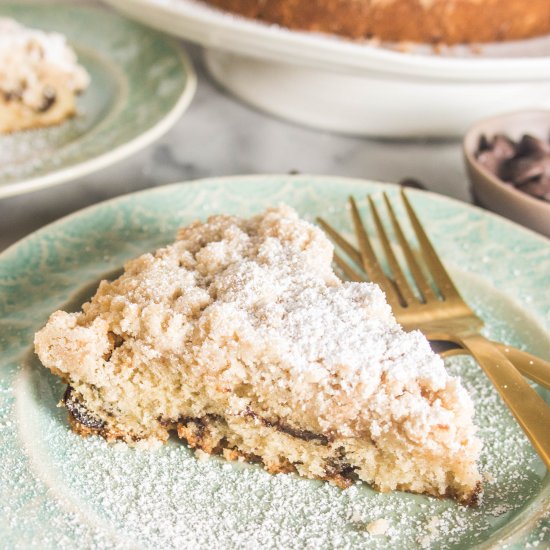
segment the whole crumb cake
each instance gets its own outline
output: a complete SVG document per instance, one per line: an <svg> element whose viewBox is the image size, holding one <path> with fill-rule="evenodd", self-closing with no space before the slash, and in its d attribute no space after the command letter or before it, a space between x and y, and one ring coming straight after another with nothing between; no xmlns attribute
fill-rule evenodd
<svg viewBox="0 0 550 550"><path fill-rule="evenodd" d="M402 490L438 496L450 496L465 504L475 503L482 487L476 463L480 449L473 422L473 404L458 378L450 376L420 331L405 333L396 322L380 288L370 283L341 282L331 269L332 245L318 228L302 220L289 207L279 207L249 219L216 215L204 223L196 222L180 230L175 243L126 263L124 274L112 282L102 281L95 296L77 313L55 312L35 338L36 351L43 364L68 384L63 400L73 430L82 435L98 434L110 441L122 440L132 445L151 446L165 442L172 431L200 451L261 463L270 473L291 472L346 487L359 478L381 491Z"/></svg>
<svg viewBox="0 0 550 550"><path fill-rule="evenodd" d="M546 0L302 0L201 0L211 5L236 14L294 29L334 34L358 40L376 38L384 41L399 42L406 41L450 44L517 40L550 33L550 3Z"/></svg>
<svg viewBox="0 0 550 550"><path fill-rule="evenodd" d="M89 85L89 76L83 67L77 64L76 54L66 43L65 37L57 33L46 33L39 30L25 28L12 19L0 18L0 133L5 133L57 124L75 114L75 96Z"/></svg>

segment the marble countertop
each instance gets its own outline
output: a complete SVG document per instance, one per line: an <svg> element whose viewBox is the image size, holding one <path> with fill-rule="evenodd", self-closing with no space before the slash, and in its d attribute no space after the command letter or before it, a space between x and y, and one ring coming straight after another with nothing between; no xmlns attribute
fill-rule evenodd
<svg viewBox="0 0 550 550"><path fill-rule="evenodd" d="M184 44L192 59L198 74L198 89L190 107L172 129L154 144L113 166L77 180L28 194L0 199L0 250L44 225L77 210L112 197L164 184L207 177L239 174L300 172L304 173L356 177L391 182L396 182L405 177L413 177L421 181L430 190L470 202L470 198L459 140L438 141L382 140L343 136L304 128L272 117L242 103L219 89L205 71L200 48L189 44Z"/></svg>

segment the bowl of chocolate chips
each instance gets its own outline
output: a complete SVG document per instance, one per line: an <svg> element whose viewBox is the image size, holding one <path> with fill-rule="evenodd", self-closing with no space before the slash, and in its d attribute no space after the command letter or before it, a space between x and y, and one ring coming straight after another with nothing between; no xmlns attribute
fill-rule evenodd
<svg viewBox="0 0 550 550"><path fill-rule="evenodd" d="M468 131L463 141L463 151L475 201L482 206L549 237L550 237L550 111L524 111L499 116L479 122Z"/></svg>

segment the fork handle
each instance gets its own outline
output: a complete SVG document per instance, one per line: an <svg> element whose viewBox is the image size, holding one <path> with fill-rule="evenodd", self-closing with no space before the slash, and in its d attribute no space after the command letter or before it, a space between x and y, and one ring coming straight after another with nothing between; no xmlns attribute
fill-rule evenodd
<svg viewBox="0 0 550 550"><path fill-rule="evenodd" d="M550 362L517 348L492 341L499 350L522 374L541 386L550 389Z"/></svg>
<svg viewBox="0 0 550 550"><path fill-rule="evenodd" d="M468 349L480 365L530 440L548 469L550 469L550 407L525 380L519 372L493 342L478 334L460 338L461 344Z"/></svg>
<svg viewBox="0 0 550 550"><path fill-rule="evenodd" d="M550 390L550 362L544 360L523 350L494 341L492 342L504 356L508 358L515 368L525 376L539 385ZM468 350L458 345L456 347L444 348L440 351L435 350L443 357L447 357L455 355L468 354ZM436 342L445 342L437 340Z"/></svg>

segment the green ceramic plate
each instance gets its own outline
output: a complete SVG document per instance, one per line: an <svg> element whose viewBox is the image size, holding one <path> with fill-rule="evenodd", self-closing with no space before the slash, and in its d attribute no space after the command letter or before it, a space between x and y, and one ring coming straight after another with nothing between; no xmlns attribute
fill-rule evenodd
<svg viewBox="0 0 550 550"><path fill-rule="evenodd" d="M127 20L106 10L69 4L22 2L0 3L0 16L13 17L24 25L64 34L91 76L91 86L77 99L78 115L55 127L0 136L0 197L22 193L76 178L105 167L135 152L158 138L174 124L189 104L195 92L196 77L190 61L176 42L157 32Z"/></svg>
<svg viewBox="0 0 550 550"><path fill-rule="evenodd" d="M329 485L288 475L273 476L254 465L228 463L220 459L199 460L185 445L175 441L156 451L137 451L122 444L110 445L98 438L83 439L69 431L64 410L55 407L64 388L33 356L33 334L56 308L75 309L92 294L100 278L119 269L124 261L173 240L177 226L218 212L248 215L285 201L311 220L320 213L342 231L352 230L345 202L350 193L358 198L385 188L395 195L396 187L355 180L301 176L257 176L208 180L164 187L119 198L90 208L52 224L16 244L0 255L0 514L1 545L7 548L174 548L460 548L501 546L505 542L518 549L532 543L544 547L548 540L549 520L540 518L550 506L550 476L478 367L468 358L449 359L447 368L461 375L476 404L476 420L484 445L481 465L486 478L484 501L478 509L460 507L452 501L402 493L378 494L362 483L344 491ZM487 322L487 335L547 356L550 348L550 296L547 277L550 272L550 242L501 218L459 202L428 193L413 191L409 193L437 248L466 298ZM386 517L391 525L384 536L371 536L366 529L368 521ZM539 391L549 401L549 392Z"/></svg>

